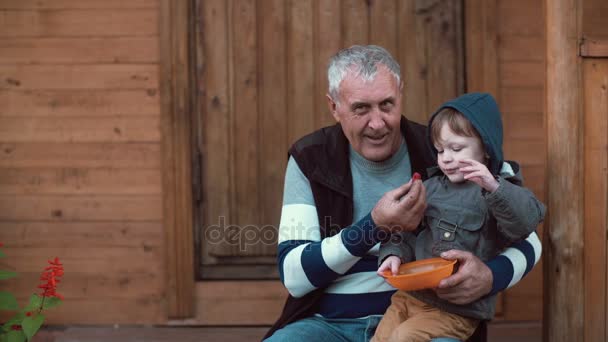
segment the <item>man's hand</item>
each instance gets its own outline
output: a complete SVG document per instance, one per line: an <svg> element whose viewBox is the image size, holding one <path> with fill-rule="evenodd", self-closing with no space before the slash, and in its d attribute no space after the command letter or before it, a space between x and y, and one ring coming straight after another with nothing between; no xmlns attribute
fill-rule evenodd
<svg viewBox="0 0 608 342"><path fill-rule="evenodd" d="M399 187L384 194L373 209L371 213L372 217L378 228L383 230L388 233L404 231L412 231L416 229L422 218L426 207L426 192L419 175L417 177L413 177L409 182Z"/></svg>
<svg viewBox="0 0 608 342"><path fill-rule="evenodd" d="M459 267L457 272L449 277L441 280L436 291L437 295L441 298L456 304L467 304L476 300L489 293L492 289L493 277L491 270L478 258L469 252L458 250L452 250L441 253L441 257L445 259L452 260L457 259L459 263Z"/></svg>

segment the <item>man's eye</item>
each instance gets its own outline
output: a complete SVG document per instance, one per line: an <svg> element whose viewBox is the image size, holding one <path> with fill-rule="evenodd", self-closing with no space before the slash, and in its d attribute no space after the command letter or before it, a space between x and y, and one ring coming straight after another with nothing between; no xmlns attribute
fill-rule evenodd
<svg viewBox="0 0 608 342"><path fill-rule="evenodd" d="M383 111L391 111L389 110L393 107L393 103L390 101L385 101L381 103L380 106Z"/></svg>
<svg viewBox="0 0 608 342"><path fill-rule="evenodd" d="M367 110L367 106L363 105L359 105L354 108L354 112L357 114L362 114L366 112Z"/></svg>

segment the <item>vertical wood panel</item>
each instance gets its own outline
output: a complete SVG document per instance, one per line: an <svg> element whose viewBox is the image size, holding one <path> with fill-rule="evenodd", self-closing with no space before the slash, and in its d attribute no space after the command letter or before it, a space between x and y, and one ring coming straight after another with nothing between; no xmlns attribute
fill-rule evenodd
<svg viewBox="0 0 608 342"><path fill-rule="evenodd" d="M193 108L191 101L191 63L189 49L192 13L191 2L175 2L168 0L163 0L161 4L161 20L160 25L162 29L161 40L161 109L162 149L161 153L163 184L163 209L162 216L167 239L166 244L166 252L168 291L168 313L170 317L183 318L192 316L194 312L194 262L192 221L193 215L191 161L191 112Z"/></svg>
<svg viewBox="0 0 608 342"><path fill-rule="evenodd" d="M315 102L316 104L315 127L321 127L333 124L335 121L329 111L327 101L325 96L328 91L327 66L330 57L343 47L341 36L342 14L340 0L316 0L315 3L317 10L315 14L316 22L315 43L317 52L315 56L316 60L315 81Z"/></svg>
<svg viewBox="0 0 608 342"><path fill-rule="evenodd" d="M286 17L286 2L281 0L260 1L262 17L261 60L262 86L260 98L262 102L260 112L261 117L260 138L261 155L260 166L260 171L264 176L261 180L261 188L258 199L262 206L262 222L276 225L280 218L280 206L282 195L284 174L286 163L286 152L288 147L287 124L287 81L286 77L287 65L286 56L287 52L286 39L287 26Z"/></svg>
<svg viewBox="0 0 608 342"><path fill-rule="evenodd" d="M584 270L585 278L585 299L584 304L585 330L584 341L601 341L606 339L606 304L608 299L606 295L607 283L607 254L606 247L608 195L608 139L606 133L608 129L608 60L586 59L584 63L585 139L584 143L585 149L585 232L584 236L585 254Z"/></svg>
<svg viewBox="0 0 608 342"><path fill-rule="evenodd" d="M290 145L304 135L313 131L315 127L314 102L315 81L313 31L313 0L292 0L290 4L290 18L287 61L289 66L288 75L289 88L288 95L288 108L287 113L289 117L288 123L289 127L288 141Z"/></svg>
<svg viewBox="0 0 608 342"><path fill-rule="evenodd" d="M342 0L342 25L341 32L343 39L343 47L345 48L354 45L364 45L368 44L369 38L369 11L368 2L364 0Z"/></svg>
<svg viewBox="0 0 608 342"><path fill-rule="evenodd" d="M476 91L480 92L484 91L498 96L498 71L497 42L498 38L496 25L497 25L499 15L496 9L496 0L465 0L466 13L465 18L466 60L467 84L467 91L471 92Z"/></svg>
<svg viewBox="0 0 608 342"><path fill-rule="evenodd" d="M231 149L230 144L231 138L229 129L231 122L229 91L230 84L228 72L228 50L229 38L226 24L228 20L227 3L222 0L211 1L202 1L201 12L203 20L203 51L206 65L210 66L203 69L200 78L203 84L199 86L204 93L201 103L201 122L203 138L203 153L205 160L202 166L203 180L202 186L211 197L203 197L205 211L203 215L204 225L218 225L230 222L233 216L231 211L230 198L233 188L231 181ZM218 244L212 244L201 250L204 255L218 253L222 250Z"/></svg>
<svg viewBox="0 0 608 342"><path fill-rule="evenodd" d="M583 135L581 90L582 92L580 61L578 55L578 28L579 2L575 0L545 1L547 37L547 76L546 80L547 98L547 136L548 210L551 214L549 225L546 226L548 232L545 257L545 300L544 323L546 341L577 341L584 333L584 269L583 192L582 167L584 163L582 144Z"/></svg>
<svg viewBox="0 0 608 342"><path fill-rule="evenodd" d="M416 12L416 0L405 0L398 2L398 15L399 45L398 60L400 64L404 86L403 111L406 117L420 123L426 124L428 114L431 110L427 105L427 84L428 68L424 34L421 34L424 29L423 19Z"/></svg>
<svg viewBox="0 0 608 342"><path fill-rule="evenodd" d="M427 63L429 72L427 85L428 103L431 112L435 110L444 102L461 94L464 89L463 57L462 51L463 47L461 25L462 6L460 1L445 1L431 5L434 7L418 7L418 12L430 12L425 21L427 27L425 36L428 48Z"/></svg>
<svg viewBox="0 0 608 342"><path fill-rule="evenodd" d="M256 6L256 0L237 0L232 2L232 19L230 23L232 27L232 40L233 60L227 62L234 65L233 79L234 127L232 146L234 146L234 206L234 222L241 227L259 222L259 207L256 205L259 191L259 185L258 161L260 157L258 150L259 145L258 140L258 100L257 95L258 85L257 54L253 53L258 49L257 35ZM246 250L239 250L240 246L236 245L229 249L232 255L245 254L252 254L263 249L263 245L248 245Z"/></svg>
<svg viewBox="0 0 608 342"><path fill-rule="evenodd" d="M370 11L370 35L369 44L372 44L381 46L388 50L396 59L398 55L398 41L397 18L397 0L383 0L371 2Z"/></svg>

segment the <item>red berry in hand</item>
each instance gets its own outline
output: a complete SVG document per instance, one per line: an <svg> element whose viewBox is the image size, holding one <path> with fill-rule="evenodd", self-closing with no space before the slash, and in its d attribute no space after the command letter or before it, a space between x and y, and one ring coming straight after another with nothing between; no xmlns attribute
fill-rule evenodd
<svg viewBox="0 0 608 342"><path fill-rule="evenodd" d="M412 177L413 180L421 180L421 175L419 173L415 172Z"/></svg>

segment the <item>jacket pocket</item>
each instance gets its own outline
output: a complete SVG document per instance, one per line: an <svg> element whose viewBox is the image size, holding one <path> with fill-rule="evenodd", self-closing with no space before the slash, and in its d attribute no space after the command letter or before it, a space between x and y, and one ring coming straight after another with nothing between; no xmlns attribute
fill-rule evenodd
<svg viewBox="0 0 608 342"><path fill-rule="evenodd" d="M428 227L431 231L433 240L432 245L432 254L438 256L441 252L453 249L465 250L475 253L476 251L481 234L481 230L484 225L486 216L487 208L482 207L474 208L444 204L441 209L434 207L427 208L425 215L425 220Z"/></svg>

